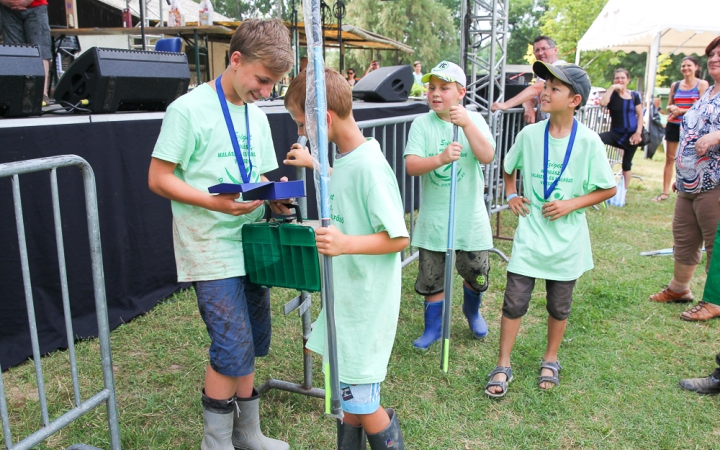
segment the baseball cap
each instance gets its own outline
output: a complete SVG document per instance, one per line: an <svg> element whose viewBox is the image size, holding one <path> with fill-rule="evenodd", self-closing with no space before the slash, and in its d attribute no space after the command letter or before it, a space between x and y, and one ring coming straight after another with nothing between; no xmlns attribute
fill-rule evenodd
<svg viewBox="0 0 720 450"><path fill-rule="evenodd" d="M455 82L464 87L466 86L466 76L464 71L457 64L447 61L442 61L432 69L430 73L423 75L422 80L421 78L422 83L428 83L431 77L434 76L446 82Z"/></svg>
<svg viewBox="0 0 720 450"><path fill-rule="evenodd" d="M533 71L539 78L548 79L548 74L552 74L556 78L565 83L573 87L574 91L581 96L582 100L580 106L584 106L588 99L591 88L591 81L585 70L574 64L564 64L554 65L540 61L536 61L533 65Z"/></svg>

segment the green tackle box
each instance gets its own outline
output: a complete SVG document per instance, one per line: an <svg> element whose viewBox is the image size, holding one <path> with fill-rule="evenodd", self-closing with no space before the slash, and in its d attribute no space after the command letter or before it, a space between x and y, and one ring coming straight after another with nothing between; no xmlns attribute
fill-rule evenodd
<svg viewBox="0 0 720 450"><path fill-rule="evenodd" d="M261 286L290 288L310 292L317 292L321 290L321 276L319 258L315 240L315 234L312 227L298 224L271 221L246 224L241 229L246 274L250 282Z"/></svg>

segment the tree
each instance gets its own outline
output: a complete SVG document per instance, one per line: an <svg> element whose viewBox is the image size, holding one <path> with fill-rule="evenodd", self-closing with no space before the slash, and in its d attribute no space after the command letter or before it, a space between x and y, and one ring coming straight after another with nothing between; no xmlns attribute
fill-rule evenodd
<svg viewBox="0 0 720 450"><path fill-rule="evenodd" d="M574 60L577 44L606 4L607 0L548 0L547 9L541 19L542 24L541 29L542 33L554 39L558 46L560 59Z"/></svg>
<svg viewBox="0 0 720 450"><path fill-rule="evenodd" d="M414 51L412 55L395 51L377 51L375 57L382 65L395 64L408 64L415 60L422 61L426 69L435 65L443 59L459 62L459 33L454 24L454 14L439 0L400 0L392 2L380 2L376 0L354 0L348 3L346 23L383 35L412 47ZM351 51L346 53L346 67L354 67L361 74L372 59L367 51Z"/></svg>
<svg viewBox="0 0 720 450"><path fill-rule="evenodd" d="M548 0L510 0L508 15L508 25L510 33L510 38L507 44L507 64L524 64L526 51L529 44L532 45L534 38L541 34L540 29L540 19L547 6Z"/></svg>

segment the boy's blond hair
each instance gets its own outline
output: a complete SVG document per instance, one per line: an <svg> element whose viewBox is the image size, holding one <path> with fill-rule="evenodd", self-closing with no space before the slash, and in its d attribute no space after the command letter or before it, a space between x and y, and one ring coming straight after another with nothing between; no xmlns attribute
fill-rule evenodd
<svg viewBox="0 0 720 450"><path fill-rule="evenodd" d="M264 20L256 19L249 19L242 22L233 35L230 42L229 55L238 52L250 62L258 61L269 70L278 74L286 74L294 64L294 56L291 46L289 30L279 19Z"/></svg>
<svg viewBox="0 0 720 450"><path fill-rule="evenodd" d="M347 118L352 113L352 89L346 79L338 72L330 68L325 67L326 93L327 109L334 112L341 119ZM306 91L306 71L303 71L291 82L286 92L284 99L285 108L294 107L305 113Z"/></svg>

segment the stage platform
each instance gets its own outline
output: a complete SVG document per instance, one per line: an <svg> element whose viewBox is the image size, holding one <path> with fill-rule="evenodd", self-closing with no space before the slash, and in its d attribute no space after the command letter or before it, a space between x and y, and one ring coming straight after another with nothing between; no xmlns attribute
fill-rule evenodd
<svg viewBox="0 0 720 450"><path fill-rule="evenodd" d="M181 288L177 281L172 243L170 202L150 192L147 186L147 172L151 154L165 113L119 113L107 115L48 115L37 117L0 120L0 163L74 153L90 162L96 177L104 267L110 326L114 328L148 311L159 301ZM52 211L49 172L21 175L20 183L33 293L42 354L66 347ZM0 304L0 364L3 370L18 364L32 355L22 278L10 178L1 178L0 184L0 278L3 293ZM75 335L83 338L97 336L82 178L79 170L66 168L58 170L58 177L69 288ZM268 174L269 179L295 178L295 168L284 167L281 162L290 147L297 139L295 124L278 99L258 103L268 115L280 168ZM354 116L359 121L416 114L428 111L427 103L410 101L402 103L374 103L354 102Z"/></svg>

